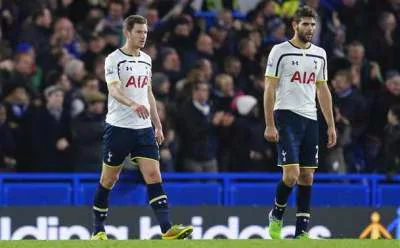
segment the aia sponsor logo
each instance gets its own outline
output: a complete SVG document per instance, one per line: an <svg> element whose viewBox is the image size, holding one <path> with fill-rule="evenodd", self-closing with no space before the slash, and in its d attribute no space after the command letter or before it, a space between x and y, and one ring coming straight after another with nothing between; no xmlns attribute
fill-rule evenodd
<svg viewBox="0 0 400 248"><path fill-rule="evenodd" d="M316 83L316 79L315 74L314 72L310 73L305 72L302 74L298 71L296 71L292 76L291 80L290 80L291 82L305 84Z"/></svg>
<svg viewBox="0 0 400 248"><path fill-rule="evenodd" d="M130 76L125 86L126 87L143 88L148 85L148 76Z"/></svg>

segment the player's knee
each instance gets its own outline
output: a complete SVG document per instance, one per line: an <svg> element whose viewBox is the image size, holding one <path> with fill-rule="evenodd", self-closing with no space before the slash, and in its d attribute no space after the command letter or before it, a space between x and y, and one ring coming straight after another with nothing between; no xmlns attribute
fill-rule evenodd
<svg viewBox="0 0 400 248"><path fill-rule="evenodd" d="M302 185L311 185L313 184L313 180L314 174L312 173L301 173L299 179L299 183Z"/></svg>
<svg viewBox="0 0 400 248"><path fill-rule="evenodd" d="M156 183L160 183L161 181L161 176L159 172L160 171L154 170L147 172L144 176L146 183L151 184Z"/></svg>
<svg viewBox="0 0 400 248"><path fill-rule="evenodd" d="M288 173L284 174L283 180L286 185L290 187L291 187L295 186L299 179L299 173L296 171L295 171Z"/></svg>
<svg viewBox="0 0 400 248"><path fill-rule="evenodd" d="M110 189L116 184L119 179L119 175L117 174L115 175L109 175L101 177L100 182L103 186Z"/></svg>

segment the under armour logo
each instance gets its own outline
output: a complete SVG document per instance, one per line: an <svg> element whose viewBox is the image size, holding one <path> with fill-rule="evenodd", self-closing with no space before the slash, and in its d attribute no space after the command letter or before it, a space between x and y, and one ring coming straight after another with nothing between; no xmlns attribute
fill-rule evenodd
<svg viewBox="0 0 400 248"><path fill-rule="evenodd" d="M282 156L282 161L285 162L286 162L286 154L287 154L285 150L282 150L281 154Z"/></svg>
<svg viewBox="0 0 400 248"><path fill-rule="evenodd" d="M126 68L127 71L133 71L133 68L128 66Z"/></svg>
<svg viewBox="0 0 400 248"><path fill-rule="evenodd" d="M298 66L299 64L299 62L297 61L292 61L292 65L294 65Z"/></svg>
<svg viewBox="0 0 400 248"><path fill-rule="evenodd" d="M113 156L111 152L108 152L108 156L107 161L110 162L111 162L111 160L112 156Z"/></svg>
<svg viewBox="0 0 400 248"><path fill-rule="evenodd" d="M314 69L317 69L317 64L318 64L316 60L312 61L314 62Z"/></svg>

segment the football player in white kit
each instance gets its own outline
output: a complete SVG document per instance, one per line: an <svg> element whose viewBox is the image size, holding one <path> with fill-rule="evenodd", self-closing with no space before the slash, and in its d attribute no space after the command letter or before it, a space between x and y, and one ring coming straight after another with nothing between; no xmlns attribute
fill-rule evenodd
<svg viewBox="0 0 400 248"><path fill-rule="evenodd" d="M105 240L107 237L104 226L108 211L108 203L109 193L117 181L122 168L122 163L128 154L137 163L146 184L149 202L160 225L163 239L184 239L192 233L194 227L179 225L172 225L170 220L167 195L163 189L159 165L159 151L158 144L162 143L164 139L162 128L156 108L156 104L151 85L151 78L152 62L150 56L141 51L145 44L148 32L147 21L144 17L137 15L131 15L124 20L123 32L126 39L124 46L108 55L105 62L105 76L109 92L108 99L108 109L103 140L103 163L101 177L94 198L93 210L94 218L92 240Z"/></svg>
<svg viewBox="0 0 400 248"><path fill-rule="evenodd" d="M277 187L275 198L274 207L269 213L269 233L272 239L280 239L283 215L292 189L297 185L297 205L295 238L304 239L310 238L307 232L310 215L311 188L315 170L318 166L318 131L317 112L315 99L317 95L322 112L328 126L328 149L336 145L336 135L332 109L332 98L327 83L327 64L326 53L324 49L310 43L314 33L317 17L315 11L307 6L298 9L291 24L295 32L294 36L291 40L275 45L270 52L266 68L266 85L264 95L264 102L266 125L264 136L269 142L277 142L278 164L283 170L283 176Z"/></svg>

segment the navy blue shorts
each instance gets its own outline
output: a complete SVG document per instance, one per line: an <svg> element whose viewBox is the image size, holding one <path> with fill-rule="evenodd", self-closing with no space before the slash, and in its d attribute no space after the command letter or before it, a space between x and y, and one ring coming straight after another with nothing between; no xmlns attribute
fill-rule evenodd
<svg viewBox="0 0 400 248"><path fill-rule="evenodd" d="M279 134L279 141L277 145L278 157L278 166L283 166L298 165L303 168L318 168L318 148L319 138L318 129L319 129L317 121L302 116L288 110L276 110L274 114L276 126Z"/></svg>
<svg viewBox="0 0 400 248"><path fill-rule="evenodd" d="M113 166L117 166L121 165L124 160L126 156L130 155L131 159L134 160L138 158L145 158L159 161L159 148L156 141L154 131L152 127L141 129L133 129L117 127L106 123L104 128L103 145L103 162L107 165Z"/></svg>

